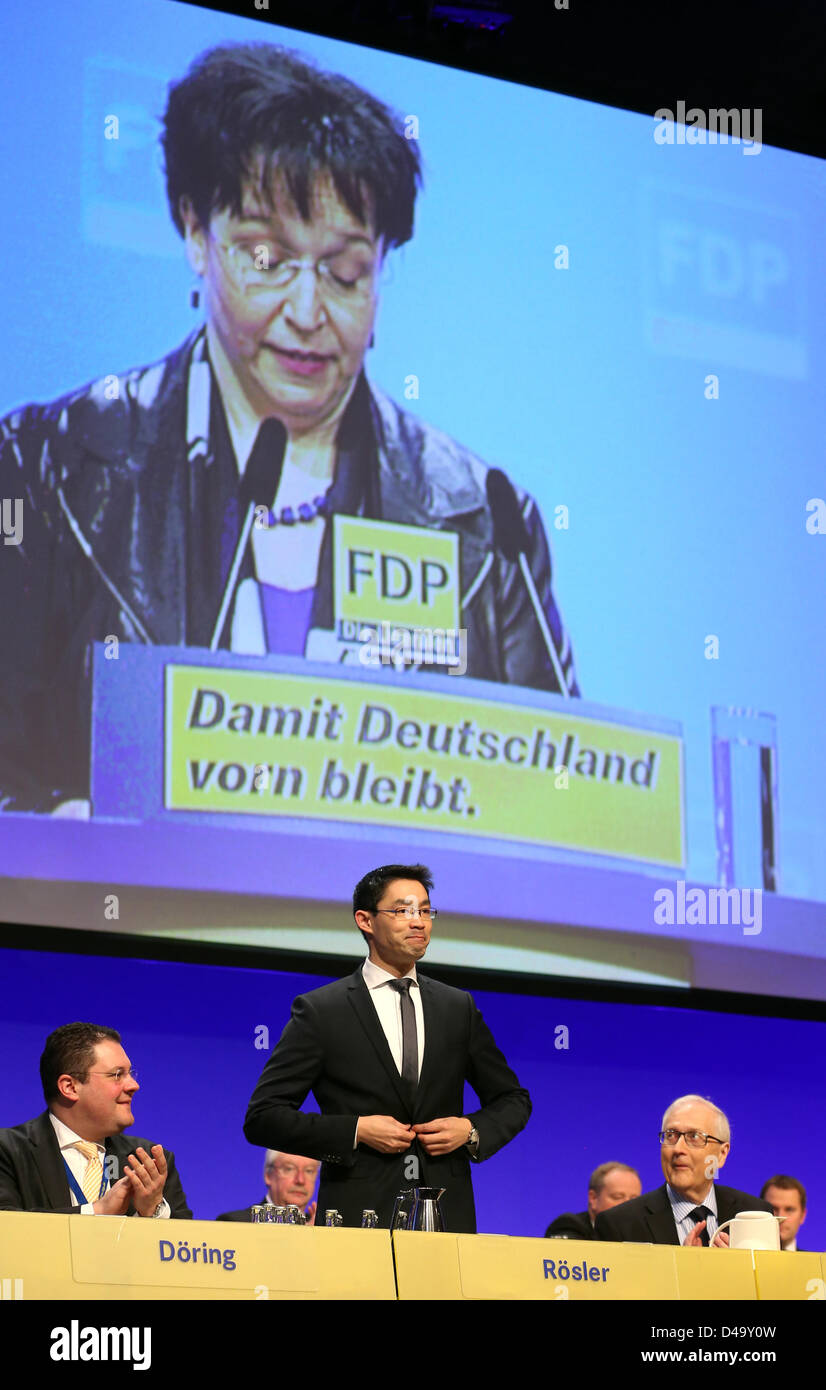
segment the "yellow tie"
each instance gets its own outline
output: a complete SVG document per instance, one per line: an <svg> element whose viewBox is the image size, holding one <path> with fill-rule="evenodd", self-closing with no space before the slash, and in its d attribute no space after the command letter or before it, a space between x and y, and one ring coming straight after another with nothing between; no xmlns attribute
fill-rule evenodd
<svg viewBox="0 0 826 1390"><path fill-rule="evenodd" d="M87 1201L91 1203L97 1200L99 1196L103 1169L96 1144L90 1141L76 1141L73 1146L88 1160L86 1170L80 1184Z"/></svg>

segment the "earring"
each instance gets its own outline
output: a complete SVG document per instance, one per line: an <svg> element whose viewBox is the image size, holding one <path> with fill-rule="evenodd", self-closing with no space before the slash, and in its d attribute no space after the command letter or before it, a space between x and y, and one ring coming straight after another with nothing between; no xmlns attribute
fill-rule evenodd
<svg viewBox="0 0 826 1390"><path fill-rule="evenodd" d="M190 293L190 304L193 309L198 309L200 304L200 286L197 280L192 287Z"/></svg>
<svg viewBox="0 0 826 1390"><path fill-rule="evenodd" d="M375 344L375 334L374 331L371 335L368 346L369 350L373 348Z"/></svg>

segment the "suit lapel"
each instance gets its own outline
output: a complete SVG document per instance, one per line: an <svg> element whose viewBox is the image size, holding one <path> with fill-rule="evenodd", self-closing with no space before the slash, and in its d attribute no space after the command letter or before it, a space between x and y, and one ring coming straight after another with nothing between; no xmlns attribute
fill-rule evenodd
<svg viewBox="0 0 826 1390"><path fill-rule="evenodd" d="M738 1211L743 1209L739 1193L735 1190L715 1184L715 1188L717 1204L717 1214L718 1226L735 1217Z"/></svg>
<svg viewBox="0 0 826 1390"><path fill-rule="evenodd" d="M41 1179L48 1203L56 1209L68 1207L71 1203L69 1186L55 1133L47 1111L32 1121L29 1137L32 1147L34 1162Z"/></svg>
<svg viewBox="0 0 826 1390"><path fill-rule="evenodd" d="M361 966L350 979L348 990L348 998L357 1016L406 1111L409 1111L409 1102L399 1073L397 1069L361 971Z"/></svg>
<svg viewBox="0 0 826 1390"><path fill-rule="evenodd" d="M654 1191L646 1204L646 1223L656 1244L680 1245L679 1239L671 1205L668 1196L666 1184Z"/></svg>

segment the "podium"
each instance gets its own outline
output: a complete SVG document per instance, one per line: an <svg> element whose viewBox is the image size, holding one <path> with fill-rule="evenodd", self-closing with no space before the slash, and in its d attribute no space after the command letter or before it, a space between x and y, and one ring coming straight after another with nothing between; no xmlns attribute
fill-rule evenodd
<svg viewBox="0 0 826 1390"><path fill-rule="evenodd" d="M588 1302L637 1301L755 1301L759 1299L826 1299L826 1255L676 1247L668 1246L482 1235L428 1234L395 1231L393 1238L398 1299Z"/></svg>
<svg viewBox="0 0 826 1390"><path fill-rule="evenodd" d="M0 1212L0 1297L30 1300L134 1300L587 1301L592 1302L826 1300L826 1256L818 1253L755 1252L483 1235L305 1227L12 1212Z"/></svg>
<svg viewBox="0 0 826 1390"><path fill-rule="evenodd" d="M0 1280L9 1281L10 1295L28 1299L113 1300L395 1300L396 1291L389 1231L277 1225L8 1212L0 1212Z"/></svg>

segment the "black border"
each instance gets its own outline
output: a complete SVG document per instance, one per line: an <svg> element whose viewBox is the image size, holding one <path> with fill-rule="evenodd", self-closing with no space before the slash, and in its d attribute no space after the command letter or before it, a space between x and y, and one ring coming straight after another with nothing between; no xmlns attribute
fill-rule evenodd
<svg viewBox="0 0 826 1390"><path fill-rule="evenodd" d="M502 34L472 31L434 16L431 0L266 0L267 9L256 9L254 0L174 0L196 8L259 21L266 42L266 26L278 26L311 36L331 39L647 115L684 99L687 107L761 108L764 144L821 158L826 157L826 8L816 0L694 0L690 7L656 0L567 0L567 9L557 10L554 0L498 0L496 8L512 17Z"/></svg>
<svg viewBox="0 0 826 1390"><path fill-rule="evenodd" d="M354 941L353 955L290 951L276 948L69 928L0 923L0 949L26 950L285 972L337 977L352 973L364 955ZM425 973L440 981L464 989L631 1005L665 1006L695 1010L826 1022L826 1001L690 987L651 985L606 981L574 976L503 971L423 962Z"/></svg>

